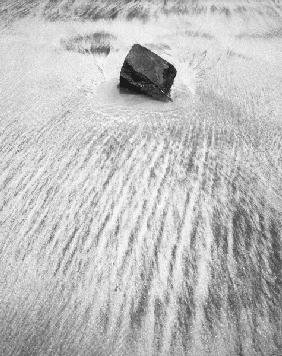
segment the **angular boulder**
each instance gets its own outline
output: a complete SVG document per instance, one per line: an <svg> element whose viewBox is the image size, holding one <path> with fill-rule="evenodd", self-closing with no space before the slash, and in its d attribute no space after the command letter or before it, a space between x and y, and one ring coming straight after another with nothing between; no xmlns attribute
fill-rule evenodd
<svg viewBox="0 0 282 356"><path fill-rule="evenodd" d="M166 61L162 58L148 49L138 44L134 44L125 58L120 74L120 88L135 92L136 93L141 93L162 101L172 101L170 97L170 90L176 75L176 70L174 66Z"/></svg>

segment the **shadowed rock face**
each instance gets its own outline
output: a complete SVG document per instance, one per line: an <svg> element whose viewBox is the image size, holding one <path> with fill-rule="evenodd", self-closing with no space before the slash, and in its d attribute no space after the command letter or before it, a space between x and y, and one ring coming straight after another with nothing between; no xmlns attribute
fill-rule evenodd
<svg viewBox="0 0 282 356"><path fill-rule="evenodd" d="M139 93L142 93L162 101L171 101L170 95L170 89L176 75L176 70L173 65L172 65L148 49L138 44L134 44L125 59L120 74L120 88L125 89Z"/></svg>

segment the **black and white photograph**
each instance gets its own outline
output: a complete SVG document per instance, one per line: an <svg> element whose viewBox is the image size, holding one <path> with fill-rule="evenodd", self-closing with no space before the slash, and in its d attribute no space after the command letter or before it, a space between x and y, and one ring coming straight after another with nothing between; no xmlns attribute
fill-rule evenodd
<svg viewBox="0 0 282 356"><path fill-rule="evenodd" d="M282 356L282 0L0 0L0 356Z"/></svg>

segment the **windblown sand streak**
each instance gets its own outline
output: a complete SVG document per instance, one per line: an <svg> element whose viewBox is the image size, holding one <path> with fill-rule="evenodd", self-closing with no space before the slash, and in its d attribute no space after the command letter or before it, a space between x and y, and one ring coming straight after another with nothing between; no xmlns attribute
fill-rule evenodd
<svg viewBox="0 0 282 356"><path fill-rule="evenodd" d="M9 339L9 330L18 348L11 353L71 354L76 353L106 354L110 353L131 354L192 352L205 354L211 346L225 353L255 353L270 354L279 349L274 334L279 330L281 219L281 211L271 204L265 196L257 175L244 165L244 160L230 157L235 138L240 141L240 137L233 132L222 134L219 128L205 122L204 114L196 121L183 111L183 120L166 119L165 114L158 117L153 132L135 112L135 123L118 126L107 124L107 129L100 134L98 128L64 131L67 116L51 120L45 127L7 141L14 147L13 155L1 163L3 179L1 189L4 198L1 206L2 256L1 263L2 299L8 303L2 311L2 335ZM232 153L244 157L244 145L238 142ZM60 131L54 143L50 134L53 130ZM41 148L40 155L34 148L34 144ZM82 340L73 339L78 333ZM9 355L9 350L4 347L3 352ZM46 340L55 348L50 349ZM7 132L0 137L6 138Z"/></svg>

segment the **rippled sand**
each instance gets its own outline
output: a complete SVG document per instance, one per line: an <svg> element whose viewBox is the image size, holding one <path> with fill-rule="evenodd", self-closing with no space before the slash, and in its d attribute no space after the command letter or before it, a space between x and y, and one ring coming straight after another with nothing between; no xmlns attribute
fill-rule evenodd
<svg viewBox="0 0 282 356"><path fill-rule="evenodd" d="M6 355L239 355L280 355L282 344L281 286L282 176L282 92L281 37L267 38L240 37L253 23L217 18L207 24L192 17L192 25L183 17L146 24L118 22L106 23L46 23L36 20L23 20L3 30L0 35L0 355ZM159 103L146 97L119 93L116 87L120 65L128 49L134 41L146 44L175 64L179 74L173 90L173 103ZM108 58L65 51L61 45L63 38L98 30L113 33L116 37Z"/></svg>

